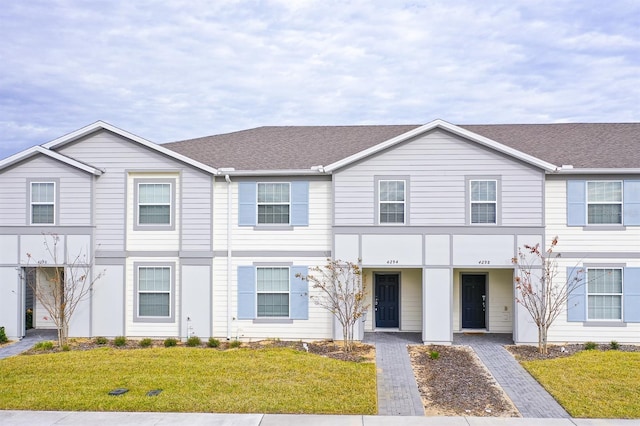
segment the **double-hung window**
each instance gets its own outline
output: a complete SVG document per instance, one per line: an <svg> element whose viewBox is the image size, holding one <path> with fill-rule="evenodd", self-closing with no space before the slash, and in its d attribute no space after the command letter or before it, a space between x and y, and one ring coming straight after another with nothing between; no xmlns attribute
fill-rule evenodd
<svg viewBox="0 0 640 426"><path fill-rule="evenodd" d="M257 317L289 317L289 279L290 275L288 267L258 267L256 270L257 278L256 282L257 298Z"/></svg>
<svg viewBox="0 0 640 426"><path fill-rule="evenodd" d="M587 224L622 224L623 194L622 181L589 181L587 184Z"/></svg>
<svg viewBox="0 0 640 426"><path fill-rule="evenodd" d="M31 205L31 224L55 224L55 182L31 182L30 207Z"/></svg>
<svg viewBox="0 0 640 426"><path fill-rule="evenodd" d="M379 198L379 223L384 224L405 224L405 218L406 184L405 180L379 180L379 186L378 190Z"/></svg>
<svg viewBox="0 0 640 426"><path fill-rule="evenodd" d="M289 183L258 183L257 188L257 224L290 224L291 198Z"/></svg>
<svg viewBox="0 0 640 426"><path fill-rule="evenodd" d="M138 183L138 226L153 225L171 225L172 221L171 213L172 193L171 183Z"/></svg>
<svg viewBox="0 0 640 426"><path fill-rule="evenodd" d="M589 268L587 271L587 292L588 320L622 320L623 272L621 268Z"/></svg>
<svg viewBox="0 0 640 426"><path fill-rule="evenodd" d="M470 200L471 206L470 222L473 224L497 224L497 180L470 180Z"/></svg>
<svg viewBox="0 0 640 426"><path fill-rule="evenodd" d="M172 274L171 267L167 266L138 266L138 273L137 297L138 303L138 317L170 318L172 314L171 309L171 282Z"/></svg>

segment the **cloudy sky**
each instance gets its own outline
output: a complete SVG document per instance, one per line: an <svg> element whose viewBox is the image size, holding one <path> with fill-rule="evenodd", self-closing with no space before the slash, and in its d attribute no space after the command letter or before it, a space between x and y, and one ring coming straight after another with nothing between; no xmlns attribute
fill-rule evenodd
<svg viewBox="0 0 640 426"><path fill-rule="evenodd" d="M0 9L0 158L56 138L100 119L150 140L161 143L267 125L422 124L439 117L455 124L640 121L640 3L636 0L543 0L535 1L491 0L338 1L326 0L172 0L154 1L6 0Z"/></svg>

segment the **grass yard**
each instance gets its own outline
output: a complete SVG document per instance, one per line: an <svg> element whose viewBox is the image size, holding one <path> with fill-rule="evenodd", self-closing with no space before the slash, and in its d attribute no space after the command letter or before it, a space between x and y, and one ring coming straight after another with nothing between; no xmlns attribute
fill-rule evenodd
<svg viewBox="0 0 640 426"><path fill-rule="evenodd" d="M375 364L344 362L286 348L222 350L176 347L127 350L109 348L12 357L0 361L0 409L103 411L169 411L178 412L372 414L377 413ZM109 390L122 387L130 390L122 396L108 396ZM149 397L145 394L152 389L163 389L159 396Z"/></svg>
<svg viewBox="0 0 640 426"><path fill-rule="evenodd" d="M640 352L631 352L586 350L565 358L558 358L550 360L528 361L522 363L525 368L548 390L573 417L588 418L640 418Z"/></svg>

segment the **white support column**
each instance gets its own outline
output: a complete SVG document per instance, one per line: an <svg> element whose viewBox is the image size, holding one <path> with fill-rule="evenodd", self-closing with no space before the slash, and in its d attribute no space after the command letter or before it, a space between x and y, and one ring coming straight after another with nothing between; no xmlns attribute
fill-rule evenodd
<svg viewBox="0 0 640 426"><path fill-rule="evenodd" d="M425 268L423 271L423 339L424 343L435 344L451 344L453 339L452 326L453 287L452 272L450 268Z"/></svg>

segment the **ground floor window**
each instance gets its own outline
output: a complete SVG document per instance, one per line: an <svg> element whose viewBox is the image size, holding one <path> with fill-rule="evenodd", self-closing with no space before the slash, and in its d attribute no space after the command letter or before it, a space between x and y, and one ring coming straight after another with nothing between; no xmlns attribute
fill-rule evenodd
<svg viewBox="0 0 640 426"><path fill-rule="evenodd" d="M587 293L588 315L588 320L622 320L622 299L623 289L622 268L589 268L587 271Z"/></svg>
<svg viewBox="0 0 640 426"><path fill-rule="evenodd" d="M171 267L158 267L140 266L138 269L138 317L171 317Z"/></svg>
<svg viewBox="0 0 640 426"><path fill-rule="evenodd" d="M257 317L289 317L289 267L258 267L256 271L257 273Z"/></svg>

